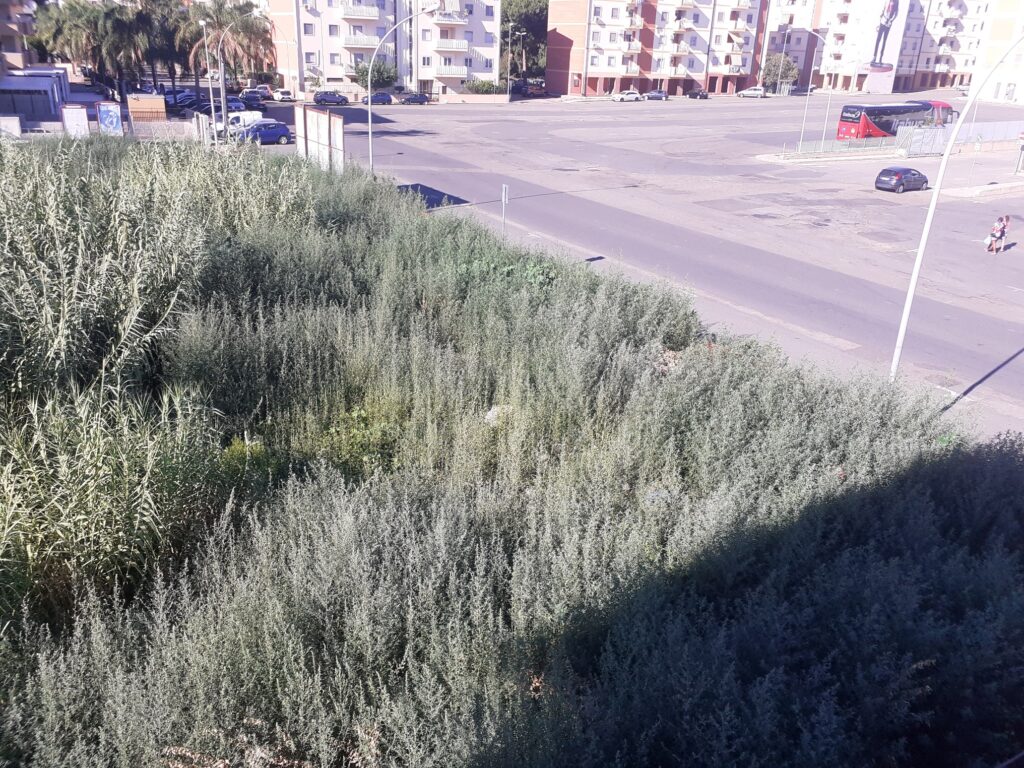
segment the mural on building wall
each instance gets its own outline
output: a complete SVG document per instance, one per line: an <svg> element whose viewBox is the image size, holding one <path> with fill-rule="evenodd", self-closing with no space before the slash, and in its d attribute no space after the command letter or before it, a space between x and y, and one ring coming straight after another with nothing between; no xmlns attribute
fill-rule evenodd
<svg viewBox="0 0 1024 768"><path fill-rule="evenodd" d="M872 24L863 26L866 36L870 33L870 39L863 40L860 50L866 59L870 50L869 60L860 63L858 75L865 78L862 87L865 92L888 93L893 92L895 73L897 66L909 8L910 0L862 0L865 4L876 3L879 12Z"/></svg>

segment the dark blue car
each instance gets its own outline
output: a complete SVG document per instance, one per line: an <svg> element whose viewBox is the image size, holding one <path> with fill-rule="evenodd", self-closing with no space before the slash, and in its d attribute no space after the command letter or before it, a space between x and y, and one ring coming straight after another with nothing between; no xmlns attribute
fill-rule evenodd
<svg viewBox="0 0 1024 768"><path fill-rule="evenodd" d="M258 120L238 133L237 137L241 141L253 142L261 144L275 143L283 145L288 144L291 139L291 134L287 125L275 120Z"/></svg>
<svg viewBox="0 0 1024 768"><path fill-rule="evenodd" d="M401 98L401 104L427 104L430 102L430 98L427 94L419 93L412 93Z"/></svg>
<svg viewBox="0 0 1024 768"><path fill-rule="evenodd" d="M392 97L387 92L375 92L372 96L374 106L375 105L388 105L392 103ZM362 99L362 104L368 104L368 99L365 95Z"/></svg>

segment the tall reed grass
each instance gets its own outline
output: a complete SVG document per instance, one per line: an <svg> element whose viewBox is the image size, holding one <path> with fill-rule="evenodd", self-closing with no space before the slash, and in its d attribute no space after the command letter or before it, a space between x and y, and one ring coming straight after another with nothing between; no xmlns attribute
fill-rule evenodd
<svg viewBox="0 0 1024 768"><path fill-rule="evenodd" d="M10 390L19 420L0 444L10 446L8 508L46 541L92 541L80 520L101 520L104 546L58 548L51 567L105 575L59 581L18 565L19 593L74 581L81 595L63 632L26 620L0 639L0 756L12 765L268 765L369 766L959 765L991 763L1014 752L1018 742L1024 618L1021 562L1024 446L1019 435L977 445L940 417L930 400L865 377L841 381L789 364L778 351L750 341L706 338L685 299L666 289L631 284L503 245L476 224L424 213L418 201L355 172L338 179L292 162L269 163L253 151L211 158L185 147L91 144L7 150L11 156L67 152L112 187L150 166L178 185L197 233L194 268L147 347L148 376L120 376L116 395L72 391L56 376L32 399ZM130 595L111 593L111 577L155 572ZM215 507L225 511L194 546L194 522L211 521ZM230 195L252 202L270 188L278 195L252 210ZM21 551L16 526L4 551ZM9 478L36 477L25 492ZM90 369L110 376L102 355Z"/></svg>

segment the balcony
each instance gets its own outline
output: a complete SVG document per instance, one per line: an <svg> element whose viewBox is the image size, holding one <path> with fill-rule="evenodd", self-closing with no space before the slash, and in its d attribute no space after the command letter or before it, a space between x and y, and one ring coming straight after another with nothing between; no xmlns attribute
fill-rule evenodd
<svg viewBox="0 0 1024 768"><path fill-rule="evenodd" d="M680 32L693 31L695 28L693 21L688 18L683 18L675 21L671 28L675 31Z"/></svg>
<svg viewBox="0 0 1024 768"><path fill-rule="evenodd" d="M437 67L437 73L438 77L450 77L467 78L469 72L467 66L449 65L441 65Z"/></svg>
<svg viewBox="0 0 1024 768"><path fill-rule="evenodd" d="M631 28L638 29L643 26L643 21L641 15L629 15L626 20L624 24L626 28Z"/></svg>
<svg viewBox="0 0 1024 768"><path fill-rule="evenodd" d="M727 71L731 74L739 74L743 72L743 67L740 65L727 65Z"/></svg>
<svg viewBox="0 0 1024 768"><path fill-rule="evenodd" d="M637 63L630 62L624 65L624 69L626 74L639 74L639 67Z"/></svg>
<svg viewBox="0 0 1024 768"><path fill-rule="evenodd" d="M465 13L459 12L446 11L434 14L432 18L435 24L442 26L460 26L468 24L469 20Z"/></svg>
<svg viewBox="0 0 1024 768"><path fill-rule="evenodd" d="M675 7L682 10L690 10L694 8L696 4L694 0L676 0Z"/></svg>
<svg viewBox="0 0 1024 768"><path fill-rule="evenodd" d="M367 35L349 35L344 37L344 46L355 48L375 48L381 42L379 37Z"/></svg>
<svg viewBox="0 0 1024 768"><path fill-rule="evenodd" d="M934 66L934 72L939 73L946 73L952 70L952 66L948 63L936 63Z"/></svg>
<svg viewBox="0 0 1024 768"><path fill-rule="evenodd" d="M377 19L380 17L380 9L375 6L353 5L349 5L341 7L341 15L346 18Z"/></svg>
<svg viewBox="0 0 1024 768"><path fill-rule="evenodd" d="M639 40L632 40L630 41L624 41L624 46L625 50L630 51L636 52L641 50L641 44Z"/></svg>
<svg viewBox="0 0 1024 768"><path fill-rule="evenodd" d="M435 46L435 50L440 51L468 51L469 46L468 41L464 40L448 39L442 39L437 39Z"/></svg>

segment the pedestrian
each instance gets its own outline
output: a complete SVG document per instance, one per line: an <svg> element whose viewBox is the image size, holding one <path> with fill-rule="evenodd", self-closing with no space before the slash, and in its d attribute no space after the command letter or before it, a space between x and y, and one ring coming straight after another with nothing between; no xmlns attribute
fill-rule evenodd
<svg viewBox="0 0 1024 768"><path fill-rule="evenodd" d="M990 233L985 240L986 250L991 253L995 253L1000 240L1005 231L1004 226L1004 221L1001 215L992 226Z"/></svg>
<svg viewBox="0 0 1024 768"><path fill-rule="evenodd" d="M1001 219L1002 223L997 240L996 253L1000 252L1005 248L1006 242L1006 238L1010 221L1010 215L1004 215Z"/></svg>

